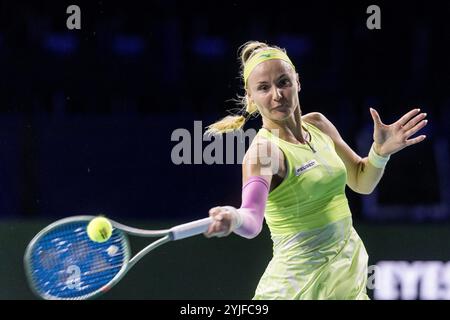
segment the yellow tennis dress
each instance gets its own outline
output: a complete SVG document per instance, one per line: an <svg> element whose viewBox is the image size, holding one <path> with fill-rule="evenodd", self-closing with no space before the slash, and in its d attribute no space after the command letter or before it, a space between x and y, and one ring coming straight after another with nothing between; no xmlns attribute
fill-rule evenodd
<svg viewBox="0 0 450 320"><path fill-rule="evenodd" d="M264 128L259 130L258 135L266 138L275 143L284 154L287 164L287 175L281 184L269 193L265 213L265 220L270 230L273 243L273 257L260 280L253 299L368 299L366 291L368 255L362 242L352 225L351 213L345 193L347 172L344 164L336 152L331 138L309 123L303 122L311 137L311 148L307 145L294 144L280 139Z"/></svg>

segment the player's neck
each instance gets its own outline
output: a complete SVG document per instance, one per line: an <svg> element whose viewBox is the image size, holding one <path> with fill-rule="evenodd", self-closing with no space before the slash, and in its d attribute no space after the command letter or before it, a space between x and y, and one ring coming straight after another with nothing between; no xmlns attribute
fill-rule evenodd
<svg viewBox="0 0 450 320"><path fill-rule="evenodd" d="M266 119L263 120L263 128L273 133L283 140L293 143L298 144L304 144L310 139L309 135L302 127L301 118L295 120L294 113L290 118L285 120L281 122L277 122L272 120Z"/></svg>

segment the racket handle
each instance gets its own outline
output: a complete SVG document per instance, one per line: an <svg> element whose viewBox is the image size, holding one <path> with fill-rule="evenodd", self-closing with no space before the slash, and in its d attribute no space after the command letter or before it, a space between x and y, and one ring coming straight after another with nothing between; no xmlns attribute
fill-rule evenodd
<svg viewBox="0 0 450 320"><path fill-rule="evenodd" d="M206 232L209 226L213 221L211 217L198 220L183 224L173 227L169 230L170 234L171 240L178 240L197 235Z"/></svg>

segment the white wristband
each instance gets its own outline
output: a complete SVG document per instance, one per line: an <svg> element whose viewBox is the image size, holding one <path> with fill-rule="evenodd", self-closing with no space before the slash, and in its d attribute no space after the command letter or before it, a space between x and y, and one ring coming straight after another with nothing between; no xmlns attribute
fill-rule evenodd
<svg viewBox="0 0 450 320"><path fill-rule="evenodd" d="M374 146L373 143L368 156L368 161L375 167L381 169L385 167L390 158L390 156L384 157L381 156L376 153L374 149Z"/></svg>

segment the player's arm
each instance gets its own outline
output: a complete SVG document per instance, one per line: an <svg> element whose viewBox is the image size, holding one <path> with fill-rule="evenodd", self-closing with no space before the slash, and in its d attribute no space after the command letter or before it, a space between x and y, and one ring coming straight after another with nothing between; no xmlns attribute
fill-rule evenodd
<svg viewBox="0 0 450 320"><path fill-rule="evenodd" d="M311 123L332 138L337 153L344 163L347 170L347 185L354 191L361 194L371 194L379 182L384 172L384 168L379 168L375 167L368 161L368 157L361 158L355 151L353 151L343 139L334 125L322 114L317 112L307 114L302 118Z"/></svg>
<svg viewBox="0 0 450 320"><path fill-rule="evenodd" d="M244 157L242 167L242 185L244 186L248 183L250 178L257 176L265 180L270 187L273 175L279 173L282 153L279 152L279 149L268 140L264 138L256 137Z"/></svg>
<svg viewBox="0 0 450 320"><path fill-rule="evenodd" d="M257 236L261 231L263 223L265 207L273 174L278 172L280 168L278 164L280 159L280 153L278 147L273 147L269 141L262 138L256 137L243 159L242 170L243 176L242 199L241 207L237 209L231 206L221 206L212 208L209 213L213 217L215 221L205 234L207 237L214 236L225 236L233 232L243 237L251 239Z"/></svg>

